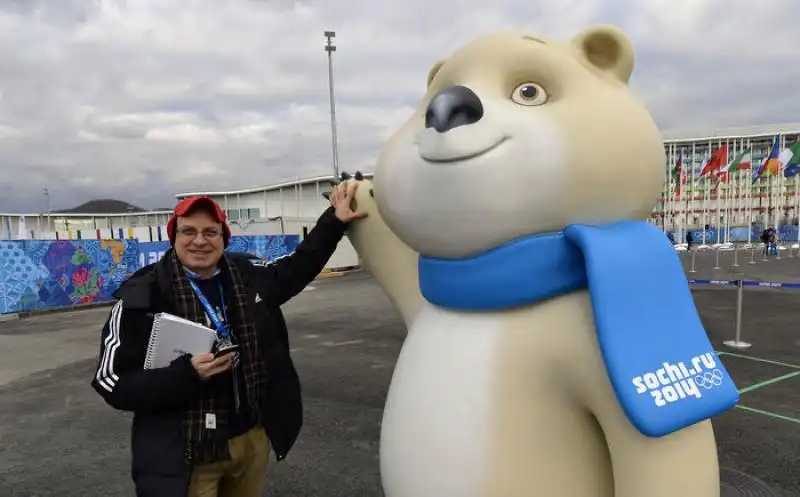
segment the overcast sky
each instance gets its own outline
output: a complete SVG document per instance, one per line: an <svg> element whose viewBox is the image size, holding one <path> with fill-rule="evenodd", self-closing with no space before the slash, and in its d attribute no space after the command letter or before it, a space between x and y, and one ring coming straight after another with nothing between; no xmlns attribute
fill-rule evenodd
<svg viewBox="0 0 800 497"><path fill-rule="evenodd" d="M370 170L382 142L407 117L423 93L430 64L476 36L499 29L521 28L543 36L567 39L595 23L614 23L626 30L636 43L637 61L632 86L645 101L663 130L800 121L800 96L796 90L800 76L800 31L797 26L800 2L786 0L381 0L2 0L0 10L0 212L45 211L44 187L49 189L52 208L67 208L94 198L119 198L147 208L174 205L174 192L250 187L332 171L327 69L323 30L336 30L338 51L334 57L340 161L342 170Z"/></svg>

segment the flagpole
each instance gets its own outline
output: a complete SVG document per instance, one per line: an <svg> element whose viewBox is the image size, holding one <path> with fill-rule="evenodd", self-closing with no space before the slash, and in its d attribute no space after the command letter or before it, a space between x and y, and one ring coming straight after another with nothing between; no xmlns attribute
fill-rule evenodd
<svg viewBox="0 0 800 497"><path fill-rule="evenodd" d="M789 202L787 202L787 187L785 173L788 160L780 164L781 172L780 170L781 193L781 222L787 217L790 211L789 206ZM786 143L786 139L785 134L782 138L782 143L785 149ZM791 219L787 224L787 230L791 223ZM787 233L787 242L790 235Z"/></svg>
<svg viewBox="0 0 800 497"><path fill-rule="evenodd" d="M727 176L728 184L726 185L725 198L725 233L724 244L730 244L730 235L731 223L730 221L732 213L731 202L731 197L736 185L735 180L736 182L735 174L732 178L729 172Z"/></svg>
<svg viewBox="0 0 800 497"><path fill-rule="evenodd" d="M737 214L741 212L741 216L736 216L739 217L746 223L746 213L747 215L746 206L746 193L744 190L743 179L743 175L741 171L737 169L737 177L736 200L736 210Z"/></svg>
<svg viewBox="0 0 800 497"><path fill-rule="evenodd" d="M667 199L669 206L668 216L670 228L673 232L673 237L674 239L677 235L674 224L674 214L675 202L674 198L675 186L675 179L671 164L673 164L675 160L674 148L674 144L670 144L669 151L669 162L670 166L669 173L668 198ZM666 228L667 216L664 217L664 222ZM680 240L675 240L676 243L680 243Z"/></svg>
<svg viewBox="0 0 800 497"><path fill-rule="evenodd" d="M747 194L745 190L743 180L744 176L742 172L740 167L737 171L739 177L739 181L737 191L737 211L741 213L741 218L744 222L745 225L747 225ZM745 151L745 144L743 138L740 141L740 146L742 149L740 153Z"/></svg>
<svg viewBox="0 0 800 497"><path fill-rule="evenodd" d="M735 243L735 241L731 235L731 229L736 226L736 220L740 211L740 204L739 197L741 194L740 175L737 170L731 183L733 186L729 203L729 228L728 226L729 243ZM742 150L741 138L740 140L734 142L737 152L736 151L737 157Z"/></svg>
<svg viewBox="0 0 800 497"><path fill-rule="evenodd" d="M687 181L689 176L686 170L686 166L689 164L693 164L693 159L686 164L684 164L683 147L679 153L679 155L681 162L681 172L678 179L681 185L679 197L680 212L679 216L680 232L681 240L685 242L686 232L689 220L688 214L689 208L691 183ZM693 146L693 154L694 152L694 144Z"/></svg>
<svg viewBox="0 0 800 497"><path fill-rule="evenodd" d="M767 227L774 227L774 216L775 208L774 210L775 196L775 177L770 175L768 179L768 193L769 199L768 208Z"/></svg>
<svg viewBox="0 0 800 497"><path fill-rule="evenodd" d="M785 209L788 220L787 225L788 234L785 241L791 242L792 237L791 232L795 224L792 219L798 217L798 248L800 248L800 214L797 212L800 207L800 178L798 178L798 170L800 167L800 141L795 141L790 148L786 147L786 138L782 135L783 150L780 152L778 160L782 172L780 179L782 186L781 190L782 204L781 215ZM787 200L789 187L786 180L791 176L791 200ZM795 247L790 245L790 249Z"/></svg>
<svg viewBox="0 0 800 497"><path fill-rule="evenodd" d="M717 217L715 223L717 226L717 244L723 243L723 235L722 230L724 229L722 217L722 202L726 195L728 179L727 174L722 175L720 170L728 164L728 150L729 144L727 140L725 141L722 157L719 162L718 179L720 183L718 187L717 200Z"/></svg>
<svg viewBox="0 0 800 497"><path fill-rule="evenodd" d="M671 151L672 146L670 144L669 151L666 156L666 178L665 187L663 195L662 212L662 226L664 234L666 235L668 230L667 227L667 221L668 213L671 208L671 197L672 181L671 166L670 168L672 154Z"/></svg>
<svg viewBox="0 0 800 497"><path fill-rule="evenodd" d="M725 179L721 173L720 169L726 165L727 165L727 142L726 142L723 154L719 162L719 169L717 169L717 197L716 201L717 213L714 224L716 225L717 237L716 242L718 246L722 242L721 236L722 224L721 220L722 194L721 190L723 187L723 180Z"/></svg>
<svg viewBox="0 0 800 497"><path fill-rule="evenodd" d="M689 228L690 219L689 216L689 211L692 195L693 186L688 182L689 174L686 170L686 165L682 165L682 169L680 179L681 183L680 204L681 212L679 217L681 221L681 235L685 241L686 232ZM692 162L687 163L692 165Z"/></svg>
<svg viewBox="0 0 800 497"><path fill-rule="evenodd" d="M747 217L748 237L748 245L752 245L752 211L753 207L752 196L752 147L751 141L748 137L747 146L751 153L749 173L746 177L747 191L746 205L747 209L746 213Z"/></svg>
<svg viewBox="0 0 800 497"><path fill-rule="evenodd" d="M705 246L706 244L707 233L704 227L709 224L708 221L708 213L709 193L709 189L707 188L707 184L704 183L703 188L703 228L702 245ZM702 179L702 169L704 169L710 157L710 151L712 146L709 140L707 150L701 171L701 181Z"/></svg>
<svg viewBox="0 0 800 497"><path fill-rule="evenodd" d="M772 181L774 202L773 206L774 220L773 227L778 235L779 233L780 209L781 209L780 202L780 178L776 177L772 177Z"/></svg>
<svg viewBox="0 0 800 497"><path fill-rule="evenodd" d="M702 245L706 245L707 232L704 227L709 224L708 216L708 212L710 197L710 192L707 184L705 182L703 185L703 230Z"/></svg>
<svg viewBox="0 0 800 497"><path fill-rule="evenodd" d="M773 178L774 194L775 199L774 206L774 224L773 226L778 237L778 239L780 234L779 230L781 209L780 188L780 177L776 175L781 173L780 169L780 165L778 165L778 170ZM776 141L780 142L780 138L776 137Z"/></svg>
<svg viewBox="0 0 800 497"><path fill-rule="evenodd" d="M733 223L732 221L734 214L738 212L737 208L739 204L738 199L740 192L740 183L739 185L740 175L736 171L731 181L732 188L729 192L728 209L727 219L728 218L727 232L728 238L726 243L732 243L731 230L735 225L735 220ZM742 151L742 145L741 140L734 140L734 145L736 156Z"/></svg>
<svg viewBox="0 0 800 497"><path fill-rule="evenodd" d="M780 197L780 178L773 175L773 179L772 183L773 187L774 202L774 206L773 210L774 214L774 228L777 236L779 237L779 227L781 206ZM778 144L780 140L779 136L776 136L776 141ZM779 169L776 174L781 172ZM778 145L778 146L780 150L780 145ZM780 166L777 167L780 169Z"/></svg>
<svg viewBox="0 0 800 497"><path fill-rule="evenodd" d="M683 223L682 219L683 217L683 193L686 188L683 184L683 175L687 174L686 169L688 164L686 161L687 156L684 153L685 147L681 146L677 151L678 157L682 164L681 170L681 174L677 176L676 180L678 183L679 193L676 197L676 231L682 229ZM685 233L679 232L681 243L685 243Z"/></svg>
<svg viewBox="0 0 800 497"><path fill-rule="evenodd" d="M800 258L800 175L796 174L794 176L794 181L795 205L794 216L797 220L797 226L798 230L797 237L797 247L795 247L799 249L798 256Z"/></svg>
<svg viewBox="0 0 800 497"><path fill-rule="evenodd" d="M680 182L681 179L679 170L677 177L673 177L673 193L671 197L672 204L671 225L673 228L676 243L683 243L683 239L678 227L679 223L680 193L681 189ZM679 151L676 159L676 151L677 147L673 143L672 153L674 162L682 159Z"/></svg>
<svg viewBox="0 0 800 497"><path fill-rule="evenodd" d="M785 184L784 169L785 165L781 162L779 162L778 169L779 196L778 207L778 212L776 218L776 231L778 231L778 235L781 235L779 230L783 220L786 205ZM782 136L781 141L786 140Z"/></svg>
<svg viewBox="0 0 800 497"><path fill-rule="evenodd" d="M735 175L732 177L730 172L726 172L726 177L727 183L724 198L724 205L725 219L724 228L725 232L724 243L729 245L730 241L730 220L732 211L731 210L731 196L736 184L736 179ZM733 142L733 155L730 154L730 140L725 141L729 147L729 159L726 165L728 169L732 158L736 156L736 141Z"/></svg>

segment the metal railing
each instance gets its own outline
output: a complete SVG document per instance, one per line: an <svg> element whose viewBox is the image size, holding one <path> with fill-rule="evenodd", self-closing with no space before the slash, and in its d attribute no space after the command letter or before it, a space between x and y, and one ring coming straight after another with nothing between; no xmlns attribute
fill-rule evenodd
<svg viewBox="0 0 800 497"><path fill-rule="evenodd" d="M731 249L721 250L719 247L710 249L703 250L704 252L715 251L715 261L714 270L721 270L720 259L720 252L733 252L734 260L730 267L739 267L739 252L743 250L749 250L750 254L750 259L747 263L751 265L757 264L755 256L756 250L762 255L760 262L766 262L770 260L767 252L761 244L752 243L749 249L743 249L735 246ZM697 273L696 264L696 255L699 250L695 249L691 251L691 266L688 272L693 273ZM773 260L782 260L781 253L783 244L778 244ZM788 258L795 258L793 251L792 244L789 244L788 248L782 250L788 250ZM800 258L800 249L799 247L797 257Z"/></svg>

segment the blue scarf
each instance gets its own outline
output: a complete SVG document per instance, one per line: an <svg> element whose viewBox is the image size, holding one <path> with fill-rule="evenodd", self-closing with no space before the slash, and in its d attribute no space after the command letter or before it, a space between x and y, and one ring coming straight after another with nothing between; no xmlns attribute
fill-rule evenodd
<svg viewBox="0 0 800 497"><path fill-rule="evenodd" d="M455 260L421 256L419 260L419 282L423 297L433 305L460 311L497 311L536 303L582 289L588 289L593 311L597 337L608 375L619 402L632 424L643 434L650 437L663 436L719 414L733 407L739 399L737 387L714 351L700 320L681 264L668 239L655 226L643 221L623 221L603 226L571 225L562 233L551 233L525 237L473 257ZM557 334L558 329L545 331Z"/></svg>

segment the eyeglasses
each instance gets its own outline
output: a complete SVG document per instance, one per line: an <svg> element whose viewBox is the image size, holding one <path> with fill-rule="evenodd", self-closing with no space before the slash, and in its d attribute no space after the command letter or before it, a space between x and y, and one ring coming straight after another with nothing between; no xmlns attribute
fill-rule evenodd
<svg viewBox="0 0 800 497"><path fill-rule="evenodd" d="M177 230L178 235L184 238L192 239L196 238L199 232L196 228L186 227L182 227ZM208 228L201 231L203 237L207 240L211 240L218 239L222 235L222 231L218 229L214 228Z"/></svg>

